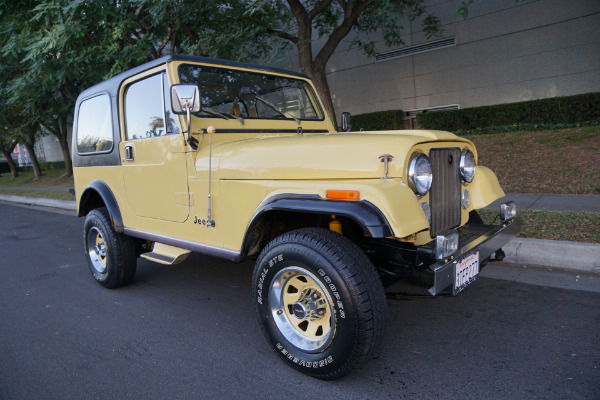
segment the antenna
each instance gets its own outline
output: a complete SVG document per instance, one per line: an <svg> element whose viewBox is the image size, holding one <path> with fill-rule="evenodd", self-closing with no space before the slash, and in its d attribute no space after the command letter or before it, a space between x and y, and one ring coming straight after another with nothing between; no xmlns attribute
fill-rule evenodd
<svg viewBox="0 0 600 400"><path fill-rule="evenodd" d="M212 161L212 136L216 131L215 126L210 126L205 130L209 135L209 157L208 180L208 201L207 222L207 226L215 227L215 221L211 217L211 183Z"/></svg>

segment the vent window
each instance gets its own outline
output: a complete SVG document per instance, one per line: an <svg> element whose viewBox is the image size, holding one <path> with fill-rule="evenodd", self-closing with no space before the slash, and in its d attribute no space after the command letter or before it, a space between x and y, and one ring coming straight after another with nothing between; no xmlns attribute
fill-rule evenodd
<svg viewBox="0 0 600 400"><path fill-rule="evenodd" d="M455 46L456 44L456 40L453 36L452 38L447 38L434 41L418 45L406 47L401 49L385 53L381 53L376 56L376 62L383 61L404 57L435 50Z"/></svg>

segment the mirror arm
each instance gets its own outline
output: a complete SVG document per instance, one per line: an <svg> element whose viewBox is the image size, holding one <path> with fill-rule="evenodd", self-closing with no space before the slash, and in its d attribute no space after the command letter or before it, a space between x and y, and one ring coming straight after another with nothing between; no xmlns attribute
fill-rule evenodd
<svg viewBox="0 0 600 400"><path fill-rule="evenodd" d="M187 142L194 151L198 148L198 140L195 138L191 136L191 123L190 106L186 104L187 124Z"/></svg>
<svg viewBox="0 0 600 400"><path fill-rule="evenodd" d="M190 108L188 104L186 104L187 122L187 127L188 141L191 136L191 121Z"/></svg>

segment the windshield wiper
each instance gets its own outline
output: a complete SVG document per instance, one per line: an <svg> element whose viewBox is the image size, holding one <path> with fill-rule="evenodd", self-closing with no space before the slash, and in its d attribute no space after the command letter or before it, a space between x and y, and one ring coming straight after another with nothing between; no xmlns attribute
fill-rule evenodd
<svg viewBox="0 0 600 400"><path fill-rule="evenodd" d="M224 113L221 114L226 115L226 116L234 118L239 121L242 125L244 124L245 120L243 117L235 115L236 114Z"/></svg>
<svg viewBox="0 0 600 400"><path fill-rule="evenodd" d="M215 110L211 108L205 107L203 107L201 111L204 111L212 115L218 116L227 120L231 118L235 118L237 120L243 125L245 121L242 117L226 113L222 113Z"/></svg>
<svg viewBox="0 0 600 400"><path fill-rule="evenodd" d="M287 118L294 119L299 126L301 124L301 120L288 113L283 111L279 109L274 105L265 99L260 96L256 94L255 93L255 98L263 103L281 115Z"/></svg>
<svg viewBox="0 0 600 400"><path fill-rule="evenodd" d="M202 107L201 112L205 112L210 114L213 115L218 116L227 120L231 119L226 115L220 112L219 112L207 107Z"/></svg>

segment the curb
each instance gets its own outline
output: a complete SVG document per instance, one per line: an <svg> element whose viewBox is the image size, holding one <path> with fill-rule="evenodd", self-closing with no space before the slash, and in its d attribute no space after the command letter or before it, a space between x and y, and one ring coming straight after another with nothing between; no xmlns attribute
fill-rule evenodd
<svg viewBox="0 0 600 400"><path fill-rule="evenodd" d="M70 211L76 212L77 209L75 201L62 200L42 198L31 197L12 195L0 195L0 200L10 202L27 205L31 205L48 207Z"/></svg>
<svg viewBox="0 0 600 400"><path fill-rule="evenodd" d="M568 270L573 270L585 272L600 273L600 244L521 238L516 238L503 247L505 254L504 262L514 264L525 264L536 265ZM76 212L76 202L72 201L8 195L0 195L0 201L5 201L29 205L48 207Z"/></svg>
<svg viewBox="0 0 600 400"><path fill-rule="evenodd" d="M600 273L600 244L550 240L521 238L516 238L503 247L506 256L504 261L508 263L538 265L563 269Z"/></svg>

